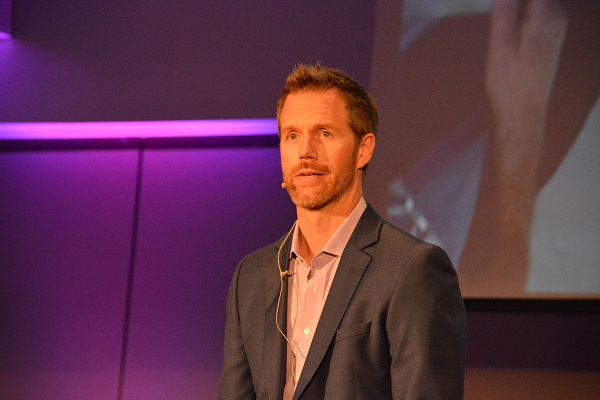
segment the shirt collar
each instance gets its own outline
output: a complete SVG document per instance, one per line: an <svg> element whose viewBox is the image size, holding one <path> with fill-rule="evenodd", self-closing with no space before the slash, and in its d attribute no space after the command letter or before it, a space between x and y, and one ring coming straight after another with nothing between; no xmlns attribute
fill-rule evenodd
<svg viewBox="0 0 600 400"><path fill-rule="evenodd" d="M355 207L330 238L319 253L327 253L336 256L341 256L347 244L363 213L367 207L367 204L363 196L359 201ZM299 254L299 244L298 240L299 234L299 227L297 222L294 229L290 254L290 260L293 256L293 254Z"/></svg>

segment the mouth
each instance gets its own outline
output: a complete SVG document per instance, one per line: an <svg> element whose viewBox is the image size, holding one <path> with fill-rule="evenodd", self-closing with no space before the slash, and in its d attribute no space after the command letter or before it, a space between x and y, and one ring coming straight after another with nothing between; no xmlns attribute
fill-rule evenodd
<svg viewBox="0 0 600 400"><path fill-rule="evenodd" d="M310 168L301 168L293 175L294 179L295 185L302 186L312 186L320 183L327 172L324 171Z"/></svg>
<svg viewBox="0 0 600 400"><path fill-rule="evenodd" d="M302 178L313 177L319 177L324 175L324 172L318 170L310 169L301 169L296 175L296 177Z"/></svg>
<svg viewBox="0 0 600 400"><path fill-rule="evenodd" d="M296 175L302 177L315 176L321 176L325 174L318 172L301 172Z"/></svg>

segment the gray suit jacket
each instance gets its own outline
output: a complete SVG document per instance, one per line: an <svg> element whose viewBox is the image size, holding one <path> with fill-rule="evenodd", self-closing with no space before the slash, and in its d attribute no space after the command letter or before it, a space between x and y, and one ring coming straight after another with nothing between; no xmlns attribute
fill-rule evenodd
<svg viewBox="0 0 600 400"><path fill-rule="evenodd" d="M462 399L463 392L466 332L466 316L454 268L443 250L414 238L382 220L369 205L364 212L343 253L294 395L294 399ZM281 399L285 382L286 344L274 323L281 282L276 259L281 240L253 253L242 260L235 271L228 296L224 359L219 395L219 399ZM286 328L287 283L284 283L279 316L280 327ZM282 268L287 270L291 239L281 251Z"/></svg>

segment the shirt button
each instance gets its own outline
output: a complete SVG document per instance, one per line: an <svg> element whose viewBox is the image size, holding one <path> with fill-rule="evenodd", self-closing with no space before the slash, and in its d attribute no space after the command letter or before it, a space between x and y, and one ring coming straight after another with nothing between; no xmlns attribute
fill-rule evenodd
<svg viewBox="0 0 600 400"><path fill-rule="evenodd" d="M309 335L311 331L309 327L305 328L304 331L305 335Z"/></svg>

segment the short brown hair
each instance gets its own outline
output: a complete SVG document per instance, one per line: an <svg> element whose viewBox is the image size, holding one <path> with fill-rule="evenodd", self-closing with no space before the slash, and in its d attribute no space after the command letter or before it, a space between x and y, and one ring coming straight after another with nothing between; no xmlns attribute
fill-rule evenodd
<svg viewBox="0 0 600 400"><path fill-rule="evenodd" d="M306 90L320 90L337 89L345 101L349 116L349 126L356 136L358 141L368 133L376 134L378 123L378 110L376 104L366 90L356 81L343 72L338 70L324 67L319 64L312 65L298 64L287 78L277 105L277 123L280 131L280 115L287 97L291 93Z"/></svg>

